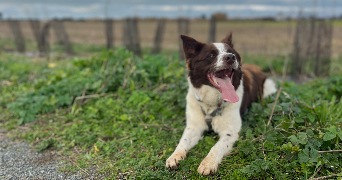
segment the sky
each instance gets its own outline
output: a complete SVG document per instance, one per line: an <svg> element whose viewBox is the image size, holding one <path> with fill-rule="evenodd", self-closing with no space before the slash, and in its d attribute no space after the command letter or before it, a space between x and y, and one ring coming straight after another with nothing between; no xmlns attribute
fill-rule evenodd
<svg viewBox="0 0 342 180"><path fill-rule="evenodd" d="M170 18L185 17L194 18L203 16L207 17L216 12L226 13L231 18L247 18L271 16L277 16L282 15L283 17L287 16L296 17L300 9L307 15L314 13L320 17L342 16L342 0L210 0L170 0L166 1L160 0L0 0L0 11L4 19L12 18L13 19L41 19L64 18L84 19L89 18L122 18L138 16L143 18L152 17L161 17Z"/></svg>

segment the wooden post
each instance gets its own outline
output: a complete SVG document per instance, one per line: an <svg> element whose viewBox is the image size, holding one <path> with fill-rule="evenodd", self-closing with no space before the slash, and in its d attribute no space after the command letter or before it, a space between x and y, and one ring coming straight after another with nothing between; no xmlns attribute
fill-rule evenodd
<svg viewBox="0 0 342 180"><path fill-rule="evenodd" d="M294 43L294 48L293 52L291 73L294 77L295 79L299 80L300 76L302 73L302 68L304 59L302 54L303 48L302 43L303 45L303 40L302 36L305 23L303 19L301 17L301 13L300 13L298 18L295 32Z"/></svg>
<svg viewBox="0 0 342 180"><path fill-rule="evenodd" d="M122 30L123 46L128 49L129 49L129 35L128 31L129 21L128 19L124 19L123 21L122 19L122 25L123 29Z"/></svg>
<svg viewBox="0 0 342 180"><path fill-rule="evenodd" d="M212 43L215 42L216 36L216 19L213 15L210 20L209 34L208 43Z"/></svg>
<svg viewBox="0 0 342 180"><path fill-rule="evenodd" d="M180 40L180 35L185 35L189 34L189 19L179 18L178 21L179 38L179 59L181 60L185 60L185 58L183 50L183 44L181 38Z"/></svg>
<svg viewBox="0 0 342 180"><path fill-rule="evenodd" d="M317 28L318 35L317 33L318 39L316 53L315 65L314 70L315 68L315 75L319 77L324 77L329 76L330 64L331 49L332 31L332 22L329 22L324 20L320 20L320 21Z"/></svg>
<svg viewBox="0 0 342 180"><path fill-rule="evenodd" d="M139 36L139 32L136 18L128 18L125 23L123 27L124 40L124 44L126 44L126 48L131 51L133 51L134 54L138 56L141 56L140 40Z"/></svg>
<svg viewBox="0 0 342 180"><path fill-rule="evenodd" d="M11 30L14 36L16 45L17 46L17 50L20 52L25 52L25 41L22 33L21 30L20 26L19 21L13 20L9 20L8 22Z"/></svg>
<svg viewBox="0 0 342 180"><path fill-rule="evenodd" d="M69 54L73 54L73 52L71 44L69 40L69 38L64 26L63 21L57 20L51 22L53 28L59 44L63 45L68 55Z"/></svg>
<svg viewBox="0 0 342 180"><path fill-rule="evenodd" d="M154 41L154 46L152 52L153 54L157 54L160 53L161 49L162 40L165 30L165 25L166 20L164 19L159 19L158 22L156 31Z"/></svg>
<svg viewBox="0 0 342 180"><path fill-rule="evenodd" d="M324 20L318 20L314 17L308 21L299 16L297 24L294 42L294 48L292 62L292 67L291 72L295 79L299 81L305 80L308 76L321 77L325 77L329 75L330 63L331 50L332 30L332 23L328 21Z"/></svg>
<svg viewBox="0 0 342 180"><path fill-rule="evenodd" d="M106 45L107 49L112 49L113 47L114 36L113 35L113 20L111 19L106 19L105 22L105 31L107 43Z"/></svg>
<svg viewBox="0 0 342 180"><path fill-rule="evenodd" d="M40 48L40 39L39 41L40 37L40 22L37 20L31 20L29 21L33 34L35 39L38 45L39 50Z"/></svg>
<svg viewBox="0 0 342 180"><path fill-rule="evenodd" d="M42 46L41 53L45 53L48 54L49 48L50 48L48 38L49 40L49 34L50 22L46 22L48 23L45 23L41 31L40 36L40 42Z"/></svg>
<svg viewBox="0 0 342 180"><path fill-rule="evenodd" d="M140 39L138 25L138 20L137 18L133 18L131 22L132 22L131 27L131 35L132 45L134 48L133 52L138 56L141 56Z"/></svg>

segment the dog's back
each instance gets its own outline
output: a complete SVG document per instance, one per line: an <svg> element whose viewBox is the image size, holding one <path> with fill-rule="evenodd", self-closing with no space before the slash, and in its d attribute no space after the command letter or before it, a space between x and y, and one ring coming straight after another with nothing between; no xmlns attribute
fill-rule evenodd
<svg viewBox="0 0 342 180"><path fill-rule="evenodd" d="M258 100L262 100L262 98L266 97L271 94L275 92L276 92L276 86L273 80L267 78L260 68L254 65L247 64L243 64L242 66L243 78L244 91L242 103L240 109L240 114L244 114L249 107L250 107L252 102L257 102Z"/></svg>

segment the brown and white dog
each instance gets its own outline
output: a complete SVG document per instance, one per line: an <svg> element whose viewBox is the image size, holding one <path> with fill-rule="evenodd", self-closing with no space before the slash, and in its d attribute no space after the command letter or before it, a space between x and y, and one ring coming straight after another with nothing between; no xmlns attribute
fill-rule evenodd
<svg viewBox="0 0 342 180"><path fill-rule="evenodd" d="M252 102L256 102L260 99L276 92L276 85L271 79L267 79L263 72L257 66L244 64L242 67L242 58L233 47L232 40L232 34L230 33L219 43L206 44L197 41L190 37L182 35L184 53L185 53L187 67L189 71L188 78L189 88L186 98L187 102L186 109L186 127L178 145L172 155L166 161L166 167L172 169L176 169L180 160L183 160L190 149L195 146L202 137L203 131L212 130L218 134L220 138L218 142L212 147L209 153L201 163L197 171L203 175L215 174L224 156L231 152L234 142L238 140L239 134L241 127L241 116L250 107Z"/></svg>

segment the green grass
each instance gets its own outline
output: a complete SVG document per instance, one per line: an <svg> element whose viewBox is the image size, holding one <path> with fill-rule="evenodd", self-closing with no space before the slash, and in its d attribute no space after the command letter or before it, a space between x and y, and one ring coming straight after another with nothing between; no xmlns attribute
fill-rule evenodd
<svg viewBox="0 0 342 180"><path fill-rule="evenodd" d="M214 134L207 134L189 153L187 158L180 163L179 169L172 171L165 169L165 162L176 146L183 131L185 123L185 97L187 88L185 64L177 60L176 55L145 55L140 59L124 49L118 49L113 52L103 52L90 58L75 58L58 61L26 58L21 56L5 54L0 55L0 127L8 130L8 134L14 138L22 138L31 143L37 151L54 150L76 162L78 166L67 166L62 168L63 171L80 171L79 167L84 169L96 167L97 171L105 174L110 179L124 178L147 179L207 179L197 173L197 167L219 138ZM275 99L276 94L260 103L254 103L247 116L243 117L243 127L240 133L239 141L235 143L234 154L226 157L223 161L218 172L211 178L232 179L309 179L320 167L320 170L315 177L337 174L341 180L342 152L325 153L321 151L342 150L342 130L342 102L340 98L342 94L342 76L338 70L332 77L328 79L317 79L299 86L291 82L286 82L278 100L270 124L267 124ZM264 57L253 57L246 55L243 61L259 64L266 72L269 67L268 62L263 61ZM284 57L280 56L268 59L277 73L281 74ZM81 96L89 98L76 98Z"/></svg>

